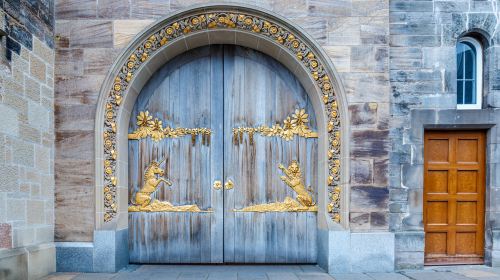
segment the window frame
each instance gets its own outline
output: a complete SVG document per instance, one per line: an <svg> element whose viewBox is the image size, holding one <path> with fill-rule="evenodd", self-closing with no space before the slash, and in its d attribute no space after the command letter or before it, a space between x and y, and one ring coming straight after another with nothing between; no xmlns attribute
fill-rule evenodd
<svg viewBox="0 0 500 280"><path fill-rule="evenodd" d="M457 109L463 110L467 110L482 109L483 85L483 49L481 43L477 40L471 37L462 37L456 44L467 42L473 45L475 49L476 54L475 61L476 65L475 80L475 87L476 103L472 104L457 104ZM455 47L455 58L458 54ZM458 70L458 58L456 62L457 64L457 72ZM458 74L456 80L458 86L458 76ZM458 98L458 87L457 88L457 100Z"/></svg>

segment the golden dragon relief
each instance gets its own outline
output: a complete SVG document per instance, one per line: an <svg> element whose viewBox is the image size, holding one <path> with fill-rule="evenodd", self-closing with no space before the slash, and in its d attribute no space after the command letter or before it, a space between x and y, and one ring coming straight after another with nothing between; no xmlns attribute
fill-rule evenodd
<svg viewBox="0 0 500 280"><path fill-rule="evenodd" d="M270 127L266 125L262 125L258 127L241 127L233 128L233 143L238 144L243 142L243 136L246 132L249 136L250 143L253 143L253 136L257 133L263 136L271 137L275 136L280 137L287 141L293 140L295 135L306 138L317 138L318 134L312 131L308 126L309 116L304 109L296 109L294 114L290 117L289 115L283 122L283 124L276 124Z"/></svg>
<svg viewBox="0 0 500 280"><path fill-rule="evenodd" d="M160 201L152 198L152 195L158 190L161 183L164 183L169 186L173 184L167 179L163 178L165 171L159 166L163 163L154 161L146 168L144 175L144 183L140 190L136 192L131 204L128 208L128 212L212 212L210 211L202 211L196 204L176 206L167 201Z"/></svg>
<svg viewBox="0 0 500 280"><path fill-rule="evenodd" d="M176 138L188 135L191 135L193 143L197 135L202 135L202 140L204 144L208 144L210 141L210 136L212 133L211 129L207 128L181 128L163 127L162 121L157 118L153 118L148 111L143 112L141 111L137 117L137 122L138 128L133 132L128 134L128 140L138 140L144 138L150 137L157 142L165 138Z"/></svg>
<svg viewBox="0 0 500 280"><path fill-rule="evenodd" d="M296 199L290 197L286 197L283 202L278 202L254 205L239 209L234 209L235 212L270 212L317 212L318 209L309 190L307 190L304 184L300 167L297 161L294 159L286 169L281 163L278 168L283 171L284 175L280 177L282 181L292 189L297 195Z"/></svg>

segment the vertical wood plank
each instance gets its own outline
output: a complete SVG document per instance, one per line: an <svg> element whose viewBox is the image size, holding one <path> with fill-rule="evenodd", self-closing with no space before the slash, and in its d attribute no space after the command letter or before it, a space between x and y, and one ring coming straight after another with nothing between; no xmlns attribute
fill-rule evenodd
<svg viewBox="0 0 500 280"><path fill-rule="evenodd" d="M316 225L307 228L308 216L316 213L235 213L231 211L252 205L279 201L283 201L287 196L296 197L296 193L280 180L281 172L278 168L279 164L289 165L292 159L299 161L306 184L317 190L316 172L317 156L316 147L317 143L316 139L301 139L297 137L291 141L285 141L280 138L255 135L252 144L247 135L239 145L233 144L232 129L236 127L255 127L264 124L270 126L283 120L298 108L305 108L310 117L310 127L316 131L316 122L314 112L306 93L297 80L283 65L263 54L246 48L225 45L224 58L224 163L224 176L234 181L235 189L225 192L224 204L225 262L242 262L240 254L244 252L245 262L273 262L280 263L315 262L316 245L309 241L316 233Z"/></svg>
<svg viewBox="0 0 500 280"><path fill-rule="evenodd" d="M197 204L202 210L215 209L219 213L178 213L172 212L150 213L131 213L129 222L131 230L131 261L136 262L165 263L202 263L222 261L222 228L223 224L222 207L222 192L214 193L211 186L216 177L222 177L222 152L223 143L221 138L222 112L222 54L220 46L210 46L197 49L180 55L159 69L144 86L135 104L130 122L129 131L136 130L136 117L139 112L148 110L153 117L162 120L163 126L192 128L199 127L210 127L219 141L210 141L210 145L204 144L200 135L193 143L190 136L153 142L150 138L129 142L129 174L130 182L129 191L131 198L142 185L144 170L152 160L161 160L165 158L166 177L172 181L172 187L163 186L154 194L155 199L168 201L175 205ZM213 106L220 103L220 109Z"/></svg>

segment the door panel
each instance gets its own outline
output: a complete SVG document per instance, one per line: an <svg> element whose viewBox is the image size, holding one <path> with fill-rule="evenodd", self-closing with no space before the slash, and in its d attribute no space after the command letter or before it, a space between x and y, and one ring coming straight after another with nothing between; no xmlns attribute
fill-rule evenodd
<svg viewBox="0 0 500 280"><path fill-rule="evenodd" d="M484 254L484 199L485 177L484 173L485 161L485 132L465 131L428 131L425 136L424 155L424 223L426 235L425 240L425 264L455 264L482 263Z"/></svg>
<svg viewBox="0 0 500 280"><path fill-rule="evenodd" d="M223 151L222 128L222 78L222 46L212 46L198 49L179 56L160 69L150 80L142 90L136 102L131 118L129 131L133 132L137 129L136 118L141 112L149 111L152 116L152 121L157 118L163 121L162 127L183 128L210 128L213 133L208 137L188 135L156 141L149 137L129 141L129 197L133 199L144 183L144 172L151 162L165 160L161 166L166 172L164 176L173 183L170 187L162 183L152 197L160 201L167 201L175 206L190 205L197 205L203 212L129 212L130 261L144 263L199 263L222 262L223 193L212 188L213 180L222 180L222 155Z"/></svg>
<svg viewBox="0 0 500 280"><path fill-rule="evenodd" d="M129 231L130 261L140 263L316 263L317 138L315 114L306 93L292 73L272 58L258 52L235 46L209 46L190 51L177 57L158 70L146 84L139 95L132 113L129 130ZM168 178L172 184L160 183L156 192L152 186L162 177ZM159 162L158 174L149 172ZM161 125L154 123L156 117L162 121Z"/></svg>
<svg viewBox="0 0 500 280"><path fill-rule="evenodd" d="M311 186L314 200L316 199L317 180L316 182L317 139L295 136L289 141L277 136L266 136L256 133L252 136L248 133L241 135L231 133L234 128L242 127L253 128L265 125L270 127L275 124L281 123L297 109L304 109L309 115L309 126L314 132L316 128L314 112L306 93L294 76L288 70L271 58L258 52L245 48L225 46L224 59L224 168L225 181L230 180L234 183L233 189L225 191L224 202L224 261L235 263L312 263L316 261L316 212L254 212L242 211L245 207L285 201L287 197L295 199L298 195L282 181L283 171L278 168L280 164L287 168L293 160L298 160L305 186Z"/></svg>

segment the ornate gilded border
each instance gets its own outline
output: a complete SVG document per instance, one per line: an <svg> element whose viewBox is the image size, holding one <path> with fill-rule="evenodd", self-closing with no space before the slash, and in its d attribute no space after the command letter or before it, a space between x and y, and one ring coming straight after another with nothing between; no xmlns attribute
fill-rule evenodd
<svg viewBox="0 0 500 280"><path fill-rule="evenodd" d="M229 11L201 11L185 16L167 23L147 37L128 57L127 61L123 64L106 99L106 107L103 138L104 136L104 221L109 222L116 216L117 210L116 194L117 190L116 162L117 156L116 146L117 138L117 115L123 96L139 67L161 48L168 47L170 42L191 33L212 29L234 29L245 32L253 33L264 38L273 40L290 52L308 70L311 77L316 81L316 85L321 89L326 110L328 122L327 126L329 147L327 156L329 164L328 184L329 188L329 198L328 211L335 222L340 222L340 194L341 190L339 185L340 177L340 124L338 103L331 83L332 79L312 47L307 44L300 34L295 34L288 28L275 21L245 12Z"/></svg>

